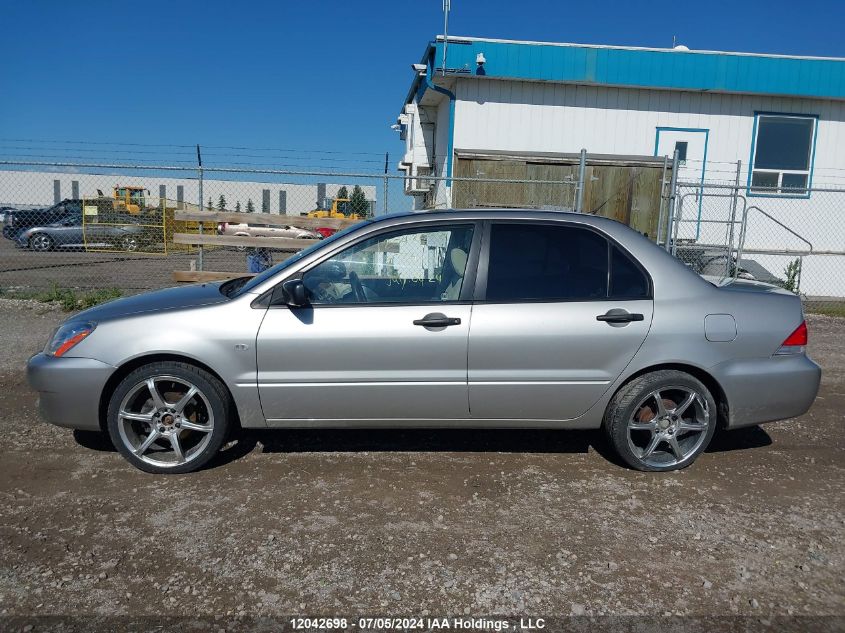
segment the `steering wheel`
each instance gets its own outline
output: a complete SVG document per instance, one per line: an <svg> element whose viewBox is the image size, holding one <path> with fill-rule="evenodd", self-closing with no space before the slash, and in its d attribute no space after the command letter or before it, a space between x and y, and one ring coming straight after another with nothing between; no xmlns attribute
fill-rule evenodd
<svg viewBox="0 0 845 633"><path fill-rule="evenodd" d="M367 298L364 289L356 272L350 271L348 276L350 284L357 302L362 303L367 303Z"/></svg>

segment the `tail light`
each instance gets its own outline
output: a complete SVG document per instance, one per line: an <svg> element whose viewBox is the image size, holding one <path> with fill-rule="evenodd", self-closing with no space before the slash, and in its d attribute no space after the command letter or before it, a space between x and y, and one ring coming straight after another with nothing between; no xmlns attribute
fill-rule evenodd
<svg viewBox="0 0 845 633"><path fill-rule="evenodd" d="M805 320L785 339L776 353L778 355L795 354L804 353L808 340L808 332Z"/></svg>

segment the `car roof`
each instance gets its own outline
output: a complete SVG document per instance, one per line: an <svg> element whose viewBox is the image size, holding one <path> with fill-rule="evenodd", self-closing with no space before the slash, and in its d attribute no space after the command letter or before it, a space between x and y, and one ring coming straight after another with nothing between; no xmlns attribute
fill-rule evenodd
<svg viewBox="0 0 845 633"><path fill-rule="evenodd" d="M498 208L488 209L458 209L424 210L394 213L376 217L372 221L373 223L394 222L403 220L432 219L430 220L446 219L482 220L486 219L515 220L572 220L597 225L609 223L618 226L628 226L614 219L570 211L565 211L530 209Z"/></svg>

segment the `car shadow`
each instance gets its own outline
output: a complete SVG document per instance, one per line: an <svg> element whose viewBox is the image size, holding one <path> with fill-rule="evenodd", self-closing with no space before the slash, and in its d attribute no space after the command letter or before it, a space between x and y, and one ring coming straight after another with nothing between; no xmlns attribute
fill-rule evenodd
<svg viewBox="0 0 845 633"><path fill-rule="evenodd" d="M759 448L771 445L773 443L770 435L761 426L753 426L732 430L718 430L705 452L714 453Z"/></svg>
<svg viewBox="0 0 845 633"><path fill-rule="evenodd" d="M262 453L299 453L312 452L323 453L346 452L458 452L525 453L587 453L591 446L608 459L616 460L601 431L590 431L495 429L281 429L267 430L248 429L237 431L226 446L207 466L213 468L236 460L259 448Z"/></svg>
<svg viewBox="0 0 845 633"><path fill-rule="evenodd" d="M108 434L100 431L73 430L73 437L76 443L81 446L88 449L100 452L117 452Z"/></svg>
<svg viewBox="0 0 845 633"><path fill-rule="evenodd" d="M466 452L564 454L588 453L590 447L610 463L626 467L618 457L601 430L507 429L236 429L221 451L204 468L214 468L233 462L260 448L261 453L279 453L392 452ZM715 453L760 448L773 444L770 435L758 425L735 430L722 430L716 433L706 452ZM103 452L116 452L108 435L100 432L74 430L73 436L78 445L91 450Z"/></svg>

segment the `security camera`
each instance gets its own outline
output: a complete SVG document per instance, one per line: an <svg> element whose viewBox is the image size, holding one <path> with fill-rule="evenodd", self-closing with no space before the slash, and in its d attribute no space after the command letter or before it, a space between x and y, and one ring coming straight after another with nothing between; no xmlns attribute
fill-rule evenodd
<svg viewBox="0 0 845 633"><path fill-rule="evenodd" d="M477 54L476 61L477 65L480 66L486 63L486 59L484 56L483 52L481 52Z"/></svg>
<svg viewBox="0 0 845 633"><path fill-rule="evenodd" d="M412 64L412 69L417 72L425 72L427 68L425 64L419 63L414 63L416 64Z"/></svg>

